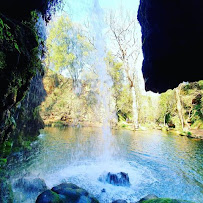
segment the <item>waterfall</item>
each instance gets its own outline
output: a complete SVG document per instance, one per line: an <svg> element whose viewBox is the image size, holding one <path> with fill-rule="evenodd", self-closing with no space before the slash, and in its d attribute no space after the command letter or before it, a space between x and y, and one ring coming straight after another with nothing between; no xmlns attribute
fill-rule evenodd
<svg viewBox="0 0 203 203"><path fill-rule="evenodd" d="M103 110L102 126L103 144L103 151L102 158L107 159L111 159L113 152L113 147L111 146L112 142L112 136L110 123L111 117L112 119L110 108L111 88L113 84L111 77L108 74L106 65L104 59L106 55L105 48L105 42L104 29L105 31L104 15L103 11L99 4L99 0L93 0L93 7L91 11L91 19L92 31L94 38L94 45L96 50L95 65L96 73L98 77L99 89L98 101L101 105Z"/></svg>

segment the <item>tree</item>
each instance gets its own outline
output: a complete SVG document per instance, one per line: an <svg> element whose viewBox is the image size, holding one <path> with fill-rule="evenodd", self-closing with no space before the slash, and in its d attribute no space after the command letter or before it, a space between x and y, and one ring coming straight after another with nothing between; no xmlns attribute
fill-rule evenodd
<svg viewBox="0 0 203 203"><path fill-rule="evenodd" d="M110 11L107 17L107 22L109 26L109 31L110 39L112 43L113 46L112 51L115 56L122 61L124 72L130 87L133 100L132 108L133 110L133 116L134 128L138 128L139 125L138 120L138 94L139 90L138 79L138 74L135 67L140 53L140 50L141 44L139 43L137 31L137 23L138 23L135 15L131 15L128 11L124 11L122 7L118 13Z"/></svg>
<svg viewBox="0 0 203 203"><path fill-rule="evenodd" d="M175 92L173 90L169 90L166 92L161 94L159 104L160 109L159 116L159 122L162 122L164 125L165 127L166 123L168 123L170 119L170 115L176 110L176 101Z"/></svg>
<svg viewBox="0 0 203 203"><path fill-rule="evenodd" d="M117 61L116 60L114 56L113 56L111 52L108 52L106 57L105 59L108 72L108 73L111 77L113 82L112 89L112 95L115 101L116 111L117 115L119 111L118 103L120 96L122 92L123 83L124 75L123 77L122 63Z"/></svg>
<svg viewBox="0 0 203 203"><path fill-rule="evenodd" d="M50 23L48 33L48 37L46 42L47 48L47 64L52 67L56 70L61 72L65 70L68 72L68 76L72 78L74 86L75 86L80 76L82 69L86 66L88 58L89 53L92 48L84 36L81 29L77 25L73 24L67 15L63 15L54 20Z"/></svg>

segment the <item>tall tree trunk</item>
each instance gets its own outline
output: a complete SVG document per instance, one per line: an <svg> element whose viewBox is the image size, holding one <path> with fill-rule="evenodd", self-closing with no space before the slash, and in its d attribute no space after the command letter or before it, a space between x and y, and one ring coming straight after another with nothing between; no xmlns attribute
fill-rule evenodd
<svg viewBox="0 0 203 203"><path fill-rule="evenodd" d="M133 106L132 104L133 112L133 119L134 129L137 129L139 127L138 116L138 105L137 98L134 86L133 87L132 85L131 90L133 101Z"/></svg>
<svg viewBox="0 0 203 203"><path fill-rule="evenodd" d="M166 115L168 114L165 114L164 117L164 128L166 125Z"/></svg>
<svg viewBox="0 0 203 203"><path fill-rule="evenodd" d="M176 95L177 107L179 119L180 119L182 131L184 128L184 122L182 110L181 98L180 97L181 84L175 89Z"/></svg>

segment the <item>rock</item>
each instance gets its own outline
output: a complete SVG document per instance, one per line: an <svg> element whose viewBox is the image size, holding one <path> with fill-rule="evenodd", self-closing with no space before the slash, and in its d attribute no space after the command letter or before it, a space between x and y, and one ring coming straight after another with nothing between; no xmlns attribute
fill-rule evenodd
<svg viewBox="0 0 203 203"><path fill-rule="evenodd" d="M53 203L63 202L64 203L70 202L71 203L98 203L98 200L97 200L85 190L81 188L74 184L70 183L63 183L59 185L54 187L50 190L48 190L38 196L37 201L38 199L37 203L42 203L43 201Z"/></svg>
<svg viewBox="0 0 203 203"><path fill-rule="evenodd" d="M76 185L71 183L63 183L61 184L56 186L52 188L52 191L56 192L63 191L61 190L69 188L74 189L78 189L80 188Z"/></svg>
<svg viewBox="0 0 203 203"><path fill-rule="evenodd" d="M202 79L200 71L200 68L203 62L202 59L203 35L203 17L202 13L203 7L203 1L199 0L194 1L188 0L183 1L159 0L141 0L140 3L138 15L138 19L142 28L142 46L144 58L142 70L145 80L146 89L157 92L164 92L168 89L172 89L178 86L183 81L196 81Z"/></svg>
<svg viewBox="0 0 203 203"><path fill-rule="evenodd" d="M65 197L62 196L50 190L46 190L37 197L36 203L64 203L65 201Z"/></svg>
<svg viewBox="0 0 203 203"><path fill-rule="evenodd" d="M155 197L157 196L152 195L152 198L153 199L147 199L147 196L145 197L146 199L143 198L139 201L136 203L146 203L144 202L151 203L193 203L189 201L175 199L165 198L153 198L153 196ZM149 195L149 198L150 198L151 195Z"/></svg>
<svg viewBox="0 0 203 203"><path fill-rule="evenodd" d="M122 172L115 174L109 172L107 173L102 174L99 178L99 181L108 183L113 185L120 186L130 186L129 177L127 173Z"/></svg>
<svg viewBox="0 0 203 203"><path fill-rule="evenodd" d="M158 198L156 195L150 194L142 198L137 202L141 203L143 201L155 199L159 199Z"/></svg>
<svg viewBox="0 0 203 203"><path fill-rule="evenodd" d="M48 189L46 185L44 180L39 178L23 177L25 178L21 178L17 180L14 184L15 189L19 189L24 191L23 192L31 193L35 193L39 194L39 193L43 192Z"/></svg>
<svg viewBox="0 0 203 203"><path fill-rule="evenodd" d="M116 200L111 203L128 203L126 202L128 201L124 200L118 199L120 200Z"/></svg>
<svg viewBox="0 0 203 203"><path fill-rule="evenodd" d="M104 188L100 191L102 192L106 192L106 190Z"/></svg>
<svg viewBox="0 0 203 203"><path fill-rule="evenodd" d="M86 190L82 189L75 185L71 183L63 183L57 186L52 188L52 192L53 191L58 194L64 195L65 196L67 201L76 202L78 202L82 195L83 196L88 196L88 192Z"/></svg>

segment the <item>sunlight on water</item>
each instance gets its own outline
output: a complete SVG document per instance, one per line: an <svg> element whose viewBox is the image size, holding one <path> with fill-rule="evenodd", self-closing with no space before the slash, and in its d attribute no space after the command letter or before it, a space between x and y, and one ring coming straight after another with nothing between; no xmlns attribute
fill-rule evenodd
<svg viewBox="0 0 203 203"><path fill-rule="evenodd" d="M203 188L203 172L202 167L203 163L203 159L201 151L203 144L202 140L192 140L185 137L177 136L170 134L165 134L159 131L140 131L135 132L123 130L112 130L114 148L118 148L117 152L113 160L105 160L98 159L103 150L102 130L99 128L64 128L60 129L54 128L46 128L42 131L37 143L33 144L33 149L30 155L25 153L17 162L15 157L12 165L10 162L11 178L13 179L26 176L30 177L39 177L45 180L46 184L50 188L62 182L71 182L85 189L96 197L101 203L107 203L117 199L124 199L129 202L138 200L144 196L150 194L154 194L160 197L178 198L193 201L197 203L201 203L203 196L201 192ZM106 183L100 182L98 179L104 171L115 173L123 172L128 173L130 182L130 187L116 186ZM34 202L36 197L32 197L29 202ZM101 191L105 188L105 192Z"/></svg>
<svg viewBox="0 0 203 203"><path fill-rule="evenodd" d="M142 184L151 184L157 181L150 173L150 171L142 167L136 168L138 167L132 167L128 162L122 161L109 161L104 162L91 162L77 163L77 164L61 170L54 173L50 176L45 177L47 184L50 188L62 182L72 182L91 192L93 194L102 202L108 202L111 200L120 199L124 199L128 198L128 200L133 201L137 200L134 195L134 191ZM105 171L107 172L111 171L113 173L119 173L120 171L124 171L129 174L131 187L114 186L107 183L106 184L98 181L98 177ZM102 193L102 189L105 189L106 193Z"/></svg>

